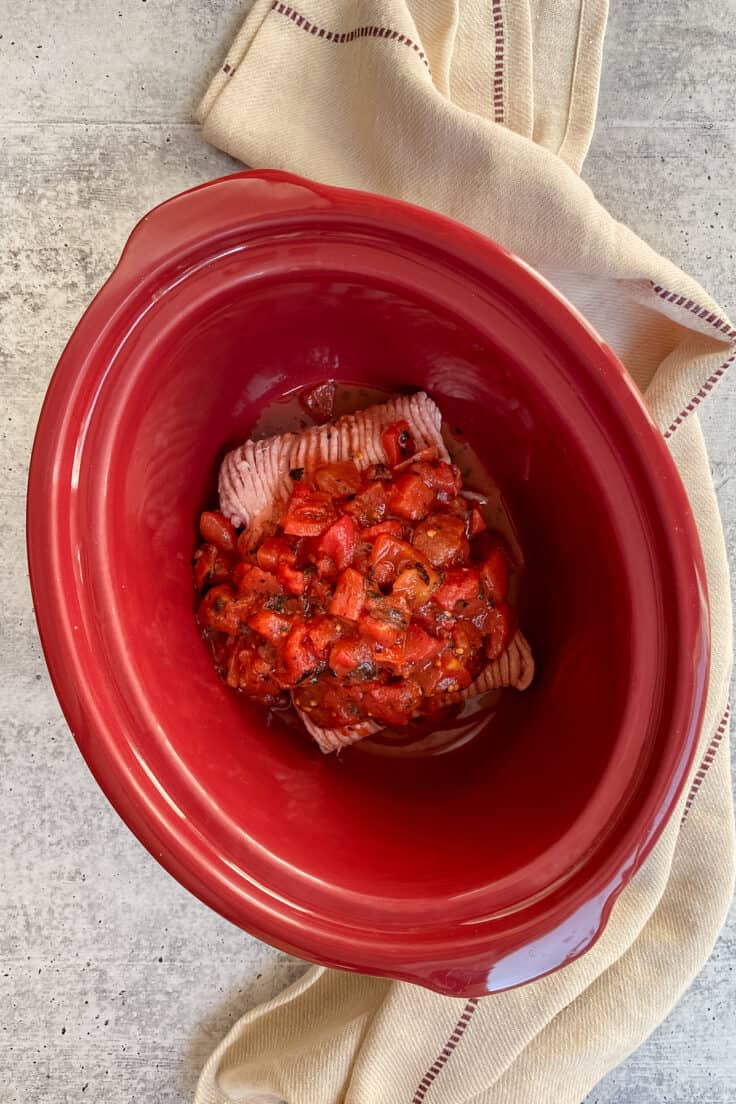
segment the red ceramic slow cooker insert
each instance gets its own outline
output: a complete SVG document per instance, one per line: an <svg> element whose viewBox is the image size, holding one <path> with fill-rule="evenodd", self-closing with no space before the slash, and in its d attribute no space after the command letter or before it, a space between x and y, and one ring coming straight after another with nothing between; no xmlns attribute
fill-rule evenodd
<svg viewBox="0 0 736 1104"><path fill-rule="evenodd" d="M29 485L29 555L37 614L50 670L68 721L91 768L122 816L157 858L206 903L261 938L319 962L410 979L451 994L479 994L537 977L582 952L597 935L619 890L647 854L676 798L694 750L709 662L703 564L687 500L666 448L614 356L551 290L499 246L437 215L378 197L336 190L275 172L228 176L168 201L138 224L116 269L81 321L56 370L39 424ZM464 746L437 757L379 757L359 749L329 758L218 681L194 622L191 565L198 513L211 499L219 460L228 447L245 439L263 407L293 390L328 378L394 391L424 388L471 442L502 486L527 559L520 621L534 648L539 673L530 692L508 692L483 732Z"/></svg>

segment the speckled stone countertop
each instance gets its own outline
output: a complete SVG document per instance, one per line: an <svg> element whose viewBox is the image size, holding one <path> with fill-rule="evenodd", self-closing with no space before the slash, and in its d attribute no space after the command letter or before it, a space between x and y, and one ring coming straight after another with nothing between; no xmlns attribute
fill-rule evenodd
<svg viewBox="0 0 736 1104"><path fill-rule="evenodd" d="M78 754L52 693L37 639L26 577L23 526L28 459L36 418L51 371L78 316L113 265L130 229L141 214L169 195L239 166L202 142L191 112L248 4L215 0L68 0L64 5L38 0L31 4L0 3L0 560L3 582L0 609L0 782L2 821L0 864L0 1080L4 1104L92 1100L113 1104L175 1104L189 1100L203 1060L236 1017L298 976L304 966L240 933L182 890L139 845L107 803ZM734 319L736 315L736 186L736 0L617 0L609 23L597 132L583 175L611 211L705 284ZM642 1047L593 1091L586 1104L727 1104L736 1094L736 919L733 915L708 964L671 1016ZM730 375L701 411L731 554L736 548L736 377Z"/></svg>

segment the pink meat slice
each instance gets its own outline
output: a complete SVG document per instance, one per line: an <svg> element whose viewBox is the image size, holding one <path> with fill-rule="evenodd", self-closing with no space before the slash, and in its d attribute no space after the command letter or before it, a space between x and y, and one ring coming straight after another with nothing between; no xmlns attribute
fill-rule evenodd
<svg viewBox="0 0 736 1104"><path fill-rule="evenodd" d="M257 541L271 521L278 518L295 485L290 473L302 469L307 478L321 464L351 459L361 471L386 460L380 436L387 426L399 420L408 422L418 450L434 447L442 461L450 458L441 434L441 413L435 403L422 391L408 396L402 396L343 417L331 424L314 427L299 433L288 433L256 441L249 440L226 455L219 471L218 488L220 509L236 527L246 526L253 541ZM534 676L534 662L529 644L518 630L504 653L488 665L465 692L466 698L504 687L526 690ZM329 729L318 726L304 712L297 710L304 725L324 753L340 750L380 731L383 726L371 720L355 725Z"/></svg>
<svg viewBox="0 0 736 1104"><path fill-rule="evenodd" d="M324 728L319 726L304 712L297 709L302 723L324 754L340 750L381 731L384 726L372 720L368 720L358 724L336 728Z"/></svg>
<svg viewBox="0 0 736 1104"><path fill-rule="evenodd" d="M532 683L535 667L531 647L521 631L517 630L506 649L499 658L489 663L465 692L467 697L474 697L493 690L509 687L523 691Z"/></svg>
<svg viewBox="0 0 736 1104"><path fill-rule="evenodd" d="M434 446L442 460L450 460L441 433L441 413L426 393L420 392L409 396L400 396L385 403L342 417L332 424L317 426L299 433L288 433L257 441L248 441L225 456L220 469L218 484L220 508L236 527L247 526L255 541L290 496L294 483L289 473L302 468L307 477L321 464L352 459L360 471L386 460L380 437L389 424L403 419L410 425L418 449Z"/></svg>

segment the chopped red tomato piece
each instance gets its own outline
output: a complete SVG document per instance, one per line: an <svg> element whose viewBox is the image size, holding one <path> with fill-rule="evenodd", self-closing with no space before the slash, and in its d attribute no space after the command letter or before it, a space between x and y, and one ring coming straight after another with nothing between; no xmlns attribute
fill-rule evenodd
<svg viewBox="0 0 736 1104"><path fill-rule="evenodd" d="M472 681L473 676L460 660L449 651L444 651L440 656L417 672L415 677L425 696L431 700L426 704L435 710L459 700L462 691L468 687Z"/></svg>
<svg viewBox="0 0 736 1104"><path fill-rule="evenodd" d="M408 562L414 558L416 554L411 544L389 533L382 533L376 538L371 551L370 562L373 567L386 560L396 568L399 564Z"/></svg>
<svg viewBox="0 0 736 1104"><path fill-rule="evenodd" d="M335 519L336 515L332 499L328 494L318 491L310 491L302 484L297 484L288 502L283 522L283 530L288 536L313 537L321 535Z"/></svg>
<svg viewBox="0 0 736 1104"><path fill-rule="evenodd" d="M511 612L506 602L501 602L488 611L487 624L486 655L489 660L495 660L499 658L508 645L511 637L512 623Z"/></svg>
<svg viewBox="0 0 736 1104"><path fill-rule="evenodd" d="M403 641L406 627L374 614L367 614L360 618L359 626L360 632L368 639L382 646L391 646Z"/></svg>
<svg viewBox="0 0 736 1104"><path fill-rule="evenodd" d="M446 681L441 687L443 691L453 693L467 688L473 680L472 675L463 661L448 650L441 655L440 666Z"/></svg>
<svg viewBox="0 0 736 1104"><path fill-rule="evenodd" d="M412 472L405 472L396 477L390 486L388 494L388 503L390 511L395 514L413 521L426 517L434 502L434 491L417 475Z"/></svg>
<svg viewBox="0 0 736 1104"><path fill-rule="evenodd" d="M328 494L333 497L340 497L356 493L361 486L362 478L355 463L350 460L333 462L317 469L314 474L314 480L319 490Z"/></svg>
<svg viewBox="0 0 736 1104"><path fill-rule="evenodd" d="M377 524L360 530L359 536L362 541L373 542L381 535L388 535L396 537L400 539L403 535L404 526L400 521L393 519L388 519Z"/></svg>
<svg viewBox="0 0 736 1104"><path fill-rule="evenodd" d="M438 697L442 683L447 681L446 675L442 672L439 660L433 660L432 662L414 671L412 677L419 687L424 697L424 711L432 713L443 706L444 702Z"/></svg>
<svg viewBox="0 0 736 1104"><path fill-rule="evenodd" d="M201 592L208 586L228 581L233 568L232 558L218 548L211 544L205 544L200 547L195 554L194 561L194 575L196 589Z"/></svg>
<svg viewBox="0 0 736 1104"><path fill-rule="evenodd" d="M326 555L318 554L314 560L314 564L318 575L321 580L334 580L337 574L337 567L333 559Z"/></svg>
<svg viewBox="0 0 736 1104"><path fill-rule="evenodd" d="M407 630L405 648L405 655L408 662L419 666L423 666L438 656L445 647L444 642L431 635L415 624L411 624Z"/></svg>
<svg viewBox="0 0 736 1104"><path fill-rule="evenodd" d="M378 536L373 544L369 560L372 579L377 587L388 588L396 577L401 565L407 563L417 556L409 543L387 533L383 533Z"/></svg>
<svg viewBox="0 0 736 1104"><path fill-rule="evenodd" d="M480 567L480 579L487 597L496 605L505 599L508 589L508 558L503 548L498 542Z"/></svg>
<svg viewBox="0 0 736 1104"><path fill-rule="evenodd" d="M462 602L467 603L478 597L480 582L478 571L472 568L455 568L445 571L443 584L433 594L433 600L443 609L450 612L454 611L457 603Z"/></svg>
<svg viewBox="0 0 736 1104"><path fill-rule="evenodd" d="M392 586L392 594L402 596L411 608L423 605L440 584L439 574L422 558L418 560L416 552L414 559L405 566L399 569L399 573Z"/></svg>
<svg viewBox="0 0 736 1104"><path fill-rule="evenodd" d="M354 499L348 501L344 508L356 521L361 528L375 525L382 520L386 512L386 494L383 483L375 482L370 484L356 495Z"/></svg>
<svg viewBox="0 0 736 1104"><path fill-rule="evenodd" d="M378 480L382 481L391 482L392 474L389 468L385 463L380 462L375 464L371 464L366 470L365 475L366 480L370 482Z"/></svg>
<svg viewBox="0 0 736 1104"><path fill-rule="evenodd" d="M419 706L421 699L421 691L415 682L403 679L396 683L384 685L373 685L366 691L365 700L367 712L376 719L387 725L405 725Z"/></svg>
<svg viewBox="0 0 736 1104"><path fill-rule="evenodd" d="M333 418L334 403L336 391L336 382L328 381L317 385L300 396L300 403L318 425L329 421Z"/></svg>
<svg viewBox="0 0 736 1104"><path fill-rule="evenodd" d="M321 578L317 576L310 576L308 584L308 594L307 599L314 608L318 608L327 609L332 597L334 586L334 581L335 573L330 580Z"/></svg>
<svg viewBox="0 0 736 1104"><path fill-rule="evenodd" d="M200 517L199 526L200 534L204 540L224 552L234 552L236 545L236 534L232 523L219 511L204 511Z"/></svg>
<svg viewBox="0 0 736 1104"><path fill-rule="evenodd" d="M406 639L404 635L392 643L372 642L375 666L388 670L393 676L407 676L411 674L411 666L406 656Z"/></svg>
<svg viewBox="0 0 736 1104"><path fill-rule="evenodd" d="M293 699L296 707L305 711L315 723L324 727L338 727L358 722L366 718L362 703L364 692L362 682L351 680L347 682L325 673L315 682L309 682L293 690Z"/></svg>
<svg viewBox="0 0 736 1104"><path fill-rule="evenodd" d="M294 551L284 539L275 537L266 537L258 547L256 554L257 565L263 570L274 572L283 563L294 565L297 556Z"/></svg>
<svg viewBox="0 0 736 1104"><path fill-rule="evenodd" d="M382 645L394 644L403 639L409 620L409 615L404 603L390 596L370 598L367 611L360 619L359 628L362 635Z"/></svg>
<svg viewBox="0 0 736 1104"><path fill-rule="evenodd" d="M283 667L281 674L283 682L287 685L292 686L316 672L318 665L318 656L309 639L309 626L305 621L294 624L287 636L281 649L281 656Z"/></svg>
<svg viewBox="0 0 736 1104"><path fill-rule="evenodd" d="M341 677L352 675L367 677L375 677L375 670L371 648L367 642L359 638L340 639L331 649L329 657L329 666L336 676Z"/></svg>
<svg viewBox="0 0 736 1104"><path fill-rule="evenodd" d="M352 566L368 579L370 576L370 566L369 561L371 546L364 542L358 541L353 559Z"/></svg>
<svg viewBox="0 0 736 1104"><path fill-rule="evenodd" d="M258 698L269 704L278 698L281 693L281 687L274 677L274 659L268 650L273 651L269 644L262 647L253 647L241 648L236 654L237 676L237 685L251 696Z"/></svg>
<svg viewBox="0 0 736 1104"><path fill-rule="evenodd" d="M332 599L329 605L329 612L335 616L343 617L354 621L359 618L364 605L365 597L365 578L353 568L346 568L341 574L338 579Z"/></svg>
<svg viewBox="0 0 736 1104"><path fill-rule="evenodd" d="M437 460L438 454L436 446L429 446L418 451L408 458L393 466L395 472L400 472L410 467L414 470L422 463L430 464Z"/></svg>
<svg viewBox="0 0 736 1104"><path fill-rule="evenodd" d="M318 544L318 552L330 558L339 571L350 565L354 554L357 535L357 530L353 519L348 515L343 515L340 519L332 524L321 537Z"/></svg>
<svg viewBox="0 0 736 1104"><path fill-rule="evenodd" d="M423 605L412 610L412 615L417 624L432 634L444 637L448 634L455 619L431 600Z"/></svg>
<svg viewBox="0 0 736 1104"><path fill-rule="evenodd" d="M252 607L248 601L238 597L229 585L223 584L210 589L200 603L198 610L198 617L203 627L231 635L235 635L241 631L245 624L245 620L252 611Z"/></svg>
<svg viewBox="0 0 736 1104"><path fill-rule="evenodd" d="M290 630L290 623L289 618L262 607L258 612L248 618L247 623L249 627L272 643L279 643Z"/></svg>
<svg viewBox="0 0 736 1104"><path fill-rule="evenodd" d="M452 614L443 613L444 617L449 617L451 621L456 619L470 622L483 634L487 633L490 624L489 615L493 608L485 598L480 596L467 602L462 602L457 606Z"/></svg>
<svg viewBox="0 0 736 1104"><path fill-rule="evenodd" d="M462 486L462 482L459 470L456 466L443 462L432 463L423 462L413 464L411 468L412 472L417 475L438 495L443 496L446 501L455 497Z"/></svg>
<svg viewBox="0 0 736 1104"><path fill-rule="evenodd" d="M392 467L414 454L416 450L416 444L408 424L404 419L391 424L383 431L381 439L388 464Z"/></svg>
<svg viewBox="0 0 736 1104"><path fill-rule="evenodd" d="M344 624L335 617L320 615L307 622L309 638L316 652L321 656L325 656L334 643L342 637L345 631Z"/></svg>
<svg viewBox="0 0 736 1104"><path fill-rule="evenodd" d="M396 567L386 559L370 569L371 575L371 581L373 585L385 591L389 589L395 577L396 571Z"/></svg>
<svg viewBox="0 0 736 1104"><path fill-rule="evenodd" d="M238 564L233 574L233 577L238 586L239 593L243 595L251 594L268 596L281 593L281 587L278 579L270 573L250 564Z"/></svg>
<svg viewBox="0 0 736 1104"><path fill-rule="evenodd" d="M416 527L414 542L414 546L422 552L433 566L440 568L446 568L466 561L469 553L469 545L465 533L465 523L458 517L440 513L432 513Z"/></svg>
<svg viewBox="0 0 736 1104"><path fill-rule="evenodd" d="M455 623L451 632L452 649L456 656L464 656L463 662L467 665L475 652L483 646L483 634L469 621L462 620Z"/></svg>
<svg viewBox="0 0 736 1104"><path fill-rule="evenodd" d="M305 592L307 585L307 579L304 572L292 566L286 562L282 562L277 569L277 579L290 594L297 595L301 595Z"/></svg>

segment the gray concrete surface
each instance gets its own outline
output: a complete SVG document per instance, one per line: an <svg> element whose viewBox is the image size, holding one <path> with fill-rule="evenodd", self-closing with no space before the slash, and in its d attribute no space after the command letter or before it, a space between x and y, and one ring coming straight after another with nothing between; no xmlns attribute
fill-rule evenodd
<svg viewBox="0 0 736 1104"><path fill-rule="evenodd" d="M191 110L240 19L244 4L211 0L74 0L20 4L0 1L0 573L2 852L0 856L0 1080L4 1104L93 1100L113 1104L178 1104L189 1099L201 1063L235 1017L297 976L302 966L232 928L179 888L128 833L99 792L70 739L47 678L37 639L25 573L23 511L28 459L35 422L50 373L76 319L112 266L126 235L141 213L174 192L237 167L231 160L204 145L191 121ZM710 287L732 317L736 317L736 215L735 0L657 0L649 5L619 0L610 17L598 129L584 174L609 209ZM736 1097L736 921L732 919L706 968L675 1011L642 1048L595 1089L587 1104L725 1104ZM704 407L703 415L730 548L736 548L736 380L731 376Z"/></svg>

